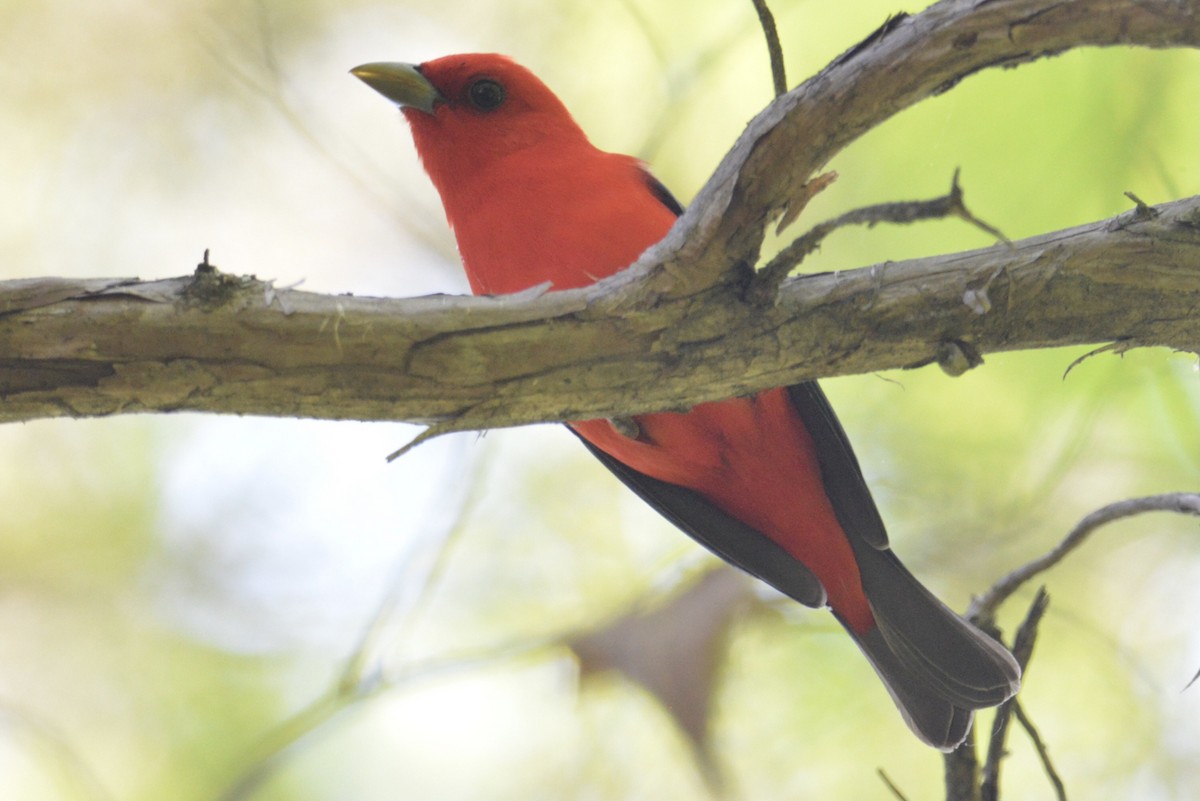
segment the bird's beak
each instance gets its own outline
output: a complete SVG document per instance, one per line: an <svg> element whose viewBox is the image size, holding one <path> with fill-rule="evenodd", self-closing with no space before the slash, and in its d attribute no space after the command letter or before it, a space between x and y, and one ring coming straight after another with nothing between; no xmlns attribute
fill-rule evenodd
<svg viewBox="0 0 1200 801"><path fill-rule="evenodd" d="M411 107L432 114L436 104L445 100L441 94L419 71L416 66L404 63L378 62L360 65L349 71L380 94L402 107Z"/></svg>

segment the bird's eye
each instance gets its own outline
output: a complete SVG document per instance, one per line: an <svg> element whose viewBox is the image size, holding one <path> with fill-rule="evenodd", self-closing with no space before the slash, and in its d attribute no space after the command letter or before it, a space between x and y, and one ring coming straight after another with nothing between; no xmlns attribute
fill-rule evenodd
<svg viewBox="0 0 1200 801"><path fill-rule="evenodd" d="M468 87L467 96L471 105L479 110L487 112L497 109L505 100L505 89L500 83L493 79L487 78L482 78L475 81Z"/></svg>

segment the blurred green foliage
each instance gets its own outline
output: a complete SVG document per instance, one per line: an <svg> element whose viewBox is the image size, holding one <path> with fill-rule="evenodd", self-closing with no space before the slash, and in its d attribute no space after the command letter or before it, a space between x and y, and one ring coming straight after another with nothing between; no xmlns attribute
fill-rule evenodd
<svg viewBox="0 0 1200 801"><path fill-rule="evenodd" d="M367 611L346 601L355 584L376 585L438 529L404 516L433 492L381 461L408 434L379 428L366 458L299 420L290 424L314 460L305 470L284 470L298 455L260 437L262 420L130 419L42 422L0 428L0 766L6 799L214 799L249 776L243 797L259 799L698 798L708 793L673 722L640 689L611 677L578 689L571 661L555 641L671 593L712 562L624 492L565 433L549 427L463 438L467 458L412 456L417 471L474 488L461 500L439 504L456 525L414 601L376 594ZM398 117L344 73L356 63L476 50L507 51L548 80L601 147L639 154L686 201L771 94L766 54L749 0L597 3L313 0L302 2L9 0L0 7L0 133L0 275L181 275L211 246L217 265L319 290L405 294L462 290L448 233ZM957 380L928 369L827 381L905 562L955 607L1058 540L1082 514L1113 500L1200 485L1200 400L1195 357L1158 351L1096 355L1062 376L1083 350L1004 354ZM1094 220L1127 209L1126 189L1152 203L1200 193L1200 60L1196 53L1090 49L1024 67L983 73L874 130L828 165L841 176L806 212L810 223L862 204L938 195L959 167L971 210L1015 238ZM1053 600L1023 696L1074 796L1185 799L1200 787L1197 690L1179 693L1200 662L1197 522L1159 514L1114 524L1047 578ZM731 633L711 734L733 798L889 798L873 771L881 766L911 798L938 798L941 760L910 737L869 669L828 616L776 603L743 618ZM773 2L793 84L812 74L896 10L891 3ZM803 269L833 270L990 244L979 231L957 222L838 232ZM396 686L329 701L374 605L388 610L354 681L380 674ZM1015 734L1002 797L1050 797L1032 750ZM211 437L226 443L211 464L174 492L180 457ZM366 542L367 521L394 531L394 540ZM1001 613L1011 632L1028 593ZM325 697L309 725L290 716ZM258 541L268 531L284 543L286 558ZM341 638L304 632L318 617ZM298 577L280 601L276 573ZM311 552L313 528L336 544Z"/></svg>

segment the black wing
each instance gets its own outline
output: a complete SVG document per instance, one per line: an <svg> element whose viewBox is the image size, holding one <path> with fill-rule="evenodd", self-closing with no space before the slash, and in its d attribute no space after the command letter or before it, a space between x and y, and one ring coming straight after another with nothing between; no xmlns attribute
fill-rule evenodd
<svg viewBox="0 0 1200 801"><path fill-rule="evenodd" d="M825 606L826 594L818 579L781 546L762 533L722 511L695 491L659 480L635 470L600 450L581 437L586 447L621 481L672 523L728 562L759 578L801 603L813 607ZM886 534L849 443L829 404L815 381L788 388L791 400L815 440L819 453L828 456L820 460L827 493L834 505L839 521L847 531L869 532L865 538L876 547L886 547ZM658 200L676 215L683 214L683 207L670 191L648 171L642 170L647 187Z"/></svg>
<svg viewBox="0 0 1200 801"><path fill-rule="evenodd" d="M853 544L857 537L877 549L888 549L888 539L885 528L866 483L857 459L846 435L819 385L813 380L788 387L789 398L813 440L821 469L825 492L830 500L839 523Z"/></svg>
<svg viewBox="0 0 1200 801"><path fill-rule="evenodd" d="M840 525L854 544L864 542L877 549L888 549L888 537L850 442L817 382L809 381L788 387L790 400L814 441L825 489ZM655 197L676 215L683 214L683 207L668 189L648 171L642 170L648 187ZM661 504L646 498L656 509L670 517ZM747 571L761 576L761 572L739 563ZM644 496L628 479L622 477L623 481ZM704 502L697 494L691 493L699 502ZM632 472L628 467L620 465L625 471ZM615 474L620 472L609 465Z"/></svg>
<svg viewBox="0 0 1200 801"><path fill-rule="evenodd" d="M722 511L695 491L653 478L634 469L602 451L581 437L585 445L613 474L663 516L698 542L728 562L759 578L801 603L814 608L826 603L825 591L817 578L781 546L764 534ZM789 397L813 439L817 450L824 486L839 522L857 551L865 545L878 549L887 549L886 532L844 431L816 382L805 382L788 388Z"/></svg>
<svg viewBox="0 0 1200 801"><path fill-rule="evenodd" d="M580 437L585 446L622 482L672 523L726 561L761 579L802 604L812 607L824 607L826 600L825 590L815 576L779 545L765 535L722 511L695 491L653 478L626 465Z"/></svg>
<svg viewBox="0 0 1200 801"><path fill-rule="evenodd" d="M684 210L683 206L663 184L649 172L643 169L642 172L648 187L653 195L665 206L677 216L683 215Z"/></svg>

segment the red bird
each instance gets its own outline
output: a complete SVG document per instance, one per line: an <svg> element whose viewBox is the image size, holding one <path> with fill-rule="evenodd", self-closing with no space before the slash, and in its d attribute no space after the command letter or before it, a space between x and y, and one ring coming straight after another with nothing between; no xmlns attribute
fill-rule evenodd
<svg viewBox="0 0 1200 801"><path fill-rule="evenodd" d="M701 404L688 411L640 415L629 421L588 420L569 426L616 476L675 524L723 558L808 606L828 605L871 662L912 730L925 742L947 751L964 741L975 709L998 705L1018 691L1021 670L1007 650L944 606L905 569L889 547L886 533L847 438L816 382L808 382L737 399ZM353 74L399 106L408 121L420 159L439 193L474 293L511 293L549 282L555 290L582 287L622 270L667 233L683 208L637 159L595 149L559 99L531 72L499 54L449 55L423 64L373 63L354 68Z"/></svg>

